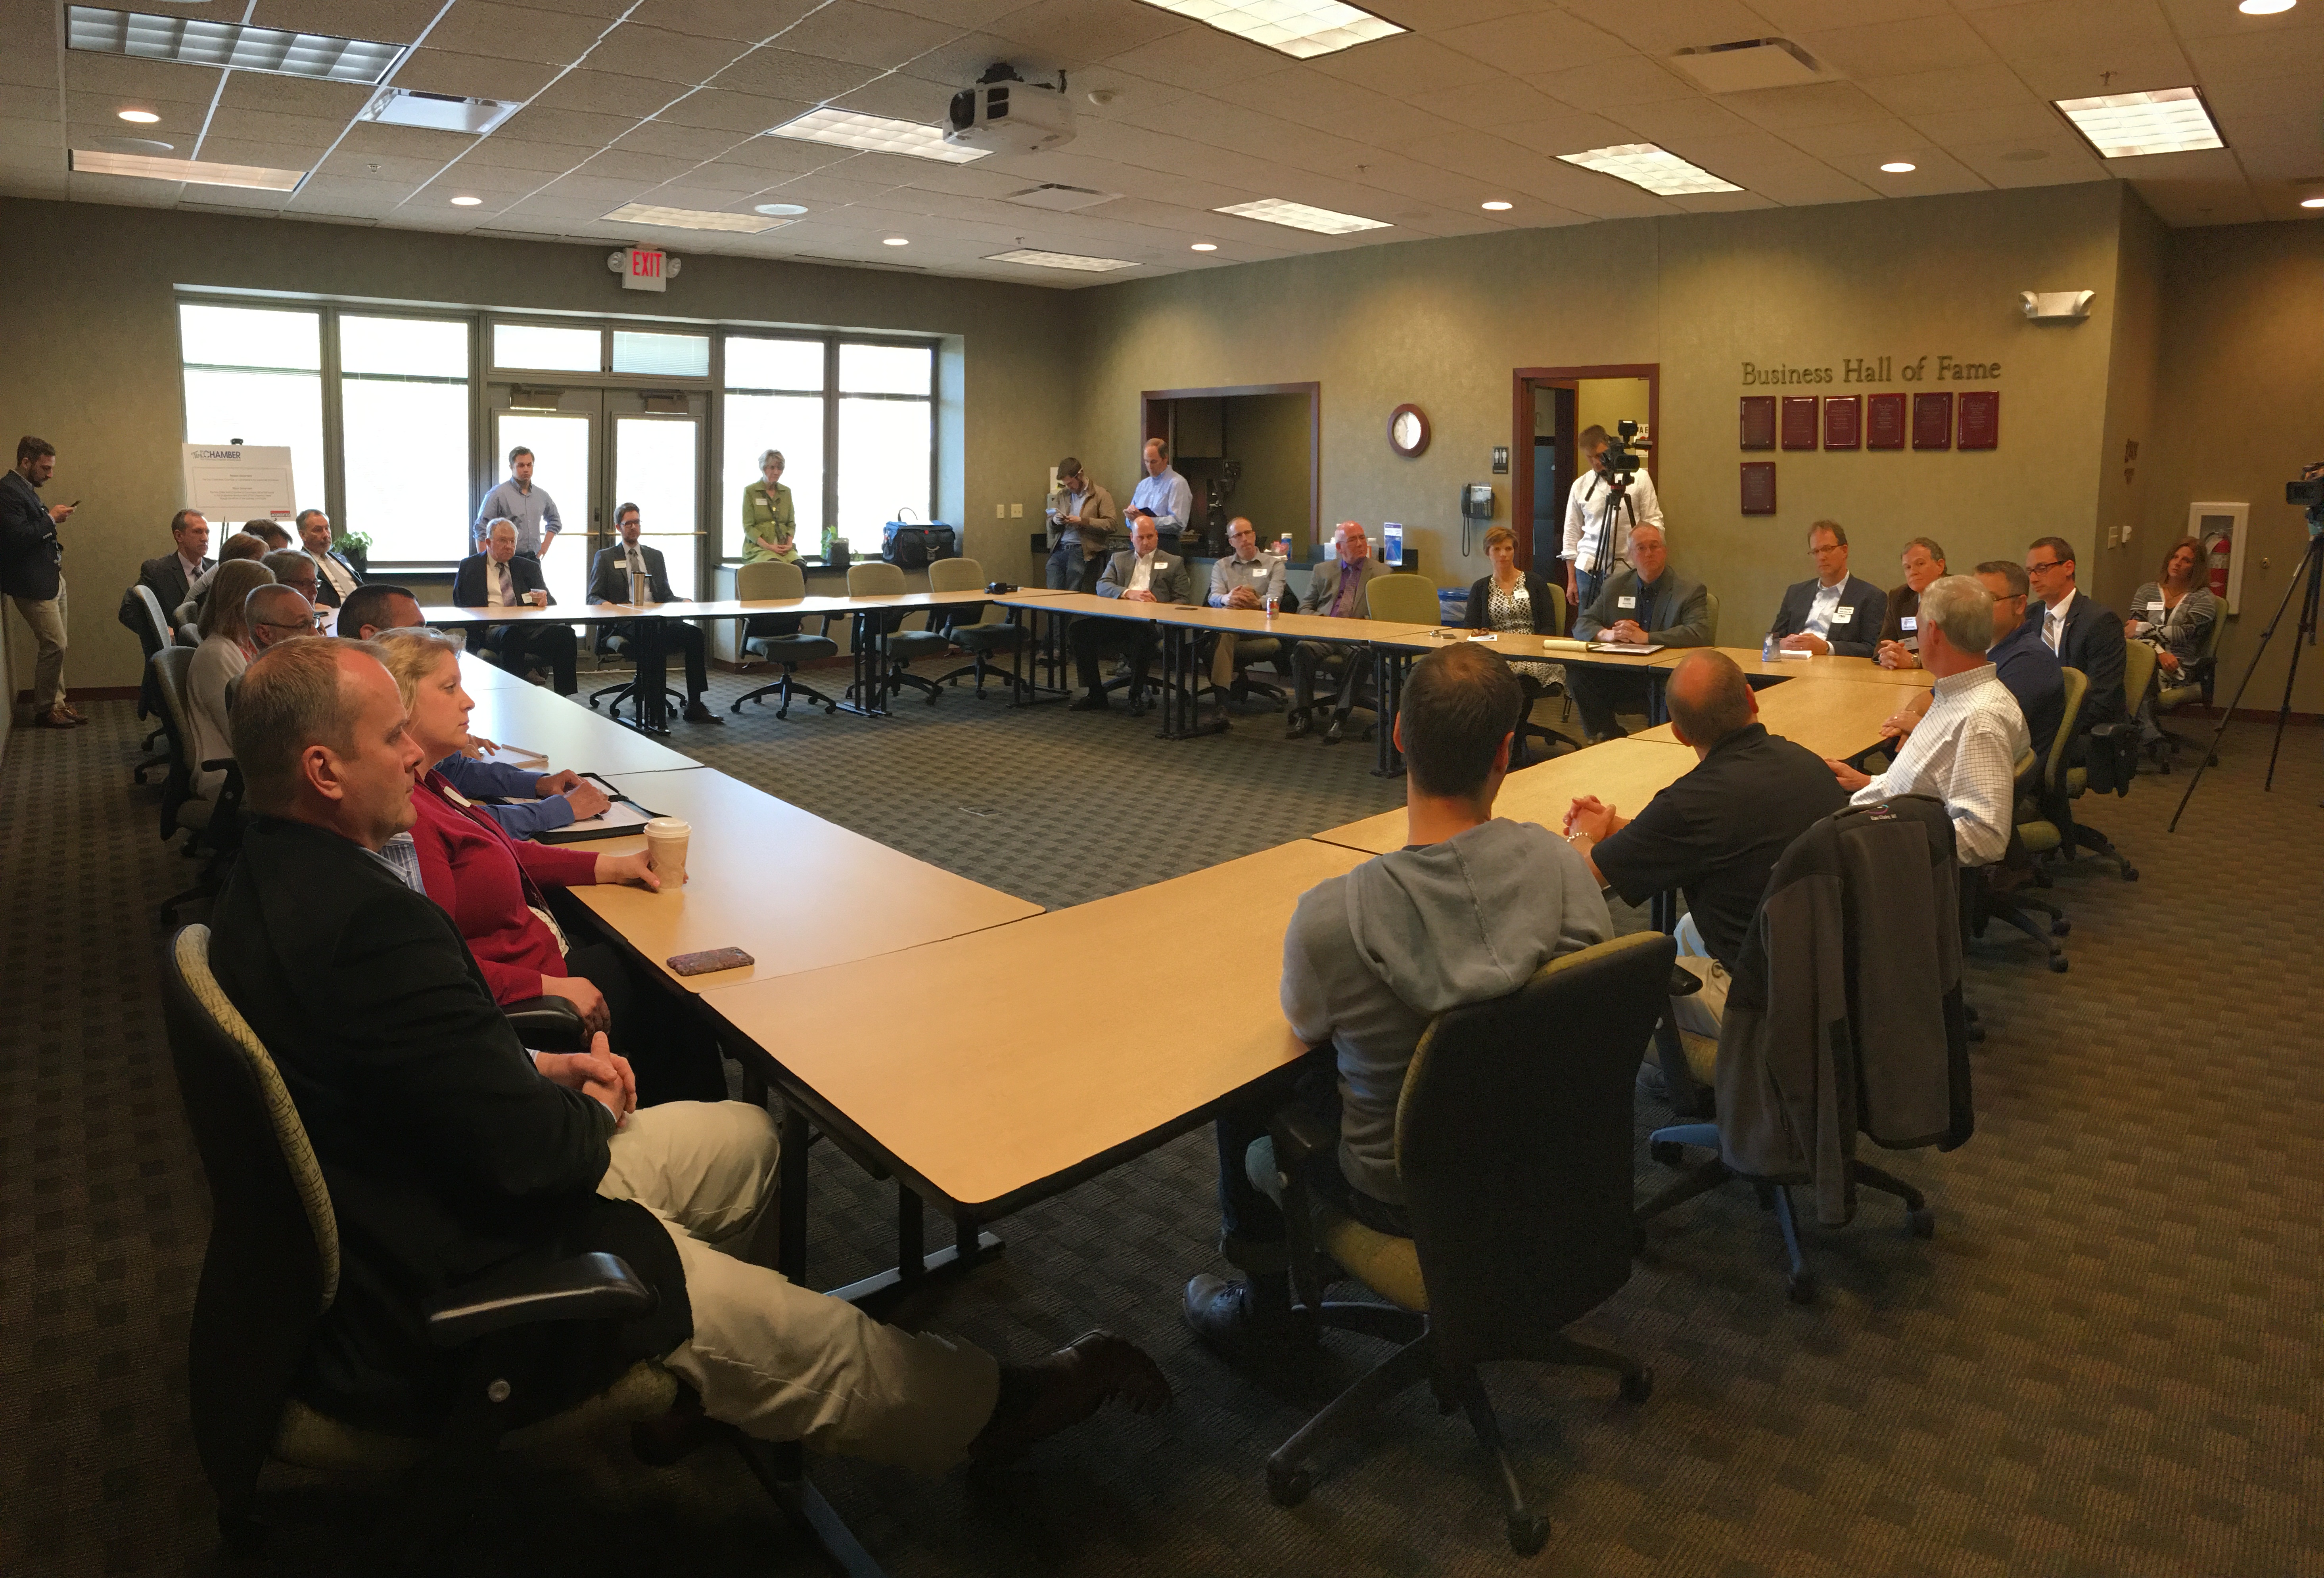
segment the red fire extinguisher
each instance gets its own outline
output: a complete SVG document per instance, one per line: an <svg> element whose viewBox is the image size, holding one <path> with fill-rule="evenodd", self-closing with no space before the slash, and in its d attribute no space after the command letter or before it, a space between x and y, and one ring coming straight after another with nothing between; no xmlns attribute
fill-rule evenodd
<svg viewBox="0 0 2324 1578"><path fill-rule="evenodd" d="M2227 593L2232 540L2229 535L2223 533L2214 536L2208 546L2209 590L2215 597L2224 599Z"/></svg>

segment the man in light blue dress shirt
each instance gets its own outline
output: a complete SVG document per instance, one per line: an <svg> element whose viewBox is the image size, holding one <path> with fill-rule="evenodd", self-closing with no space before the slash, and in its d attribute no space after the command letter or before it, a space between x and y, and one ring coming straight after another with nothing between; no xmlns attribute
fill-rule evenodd
<svg viewBox="0 0 2324 1578"><path fill-rule="evenodd" d="M1164 440L1149 439L1144 447L1145 475L1137 485L1124 517L1126 526L1141 515L1152 519L1164 551L1177 554L1181 535L1186 528L1193 507L1191 486L1168 464L1168 448Z"/></svg>
<svg viewBox="0 0 2324 1578"><path fill-rule="evenodd" d="M535 457L529 448L519 446L510 452L511 476L485 497L472 525L472 552L483 552L487 528L494 519L506 518L517 528L517 553L540 559L561 530L561 519L552 498L531 482Z"/></svg>

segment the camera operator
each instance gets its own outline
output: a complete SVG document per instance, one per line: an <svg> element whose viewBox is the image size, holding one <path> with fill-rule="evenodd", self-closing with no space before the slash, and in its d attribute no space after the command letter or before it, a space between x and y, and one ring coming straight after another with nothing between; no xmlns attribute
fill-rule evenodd
<svg viewBox="0 0 2324 1578"><path fill-rule="evenodd" d="M1566 506L1562 557L1567 562L1566 588L1569 607L1577 610L1592 605L1608 573L1626 563L1629 530L1639 525L1664 526L1663 515L1650 473L1641 465L1625 474L1615 464L1618 448L1602 426L1591 425L1580 434L1577 445L1587 468L1572 483ZM1624 441L1636 434L1635 423L1622 423Z"/></svg>

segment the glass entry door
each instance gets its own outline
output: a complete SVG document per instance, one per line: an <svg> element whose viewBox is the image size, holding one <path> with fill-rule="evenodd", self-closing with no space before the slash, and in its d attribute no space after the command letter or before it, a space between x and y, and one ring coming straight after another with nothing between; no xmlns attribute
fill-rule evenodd
<svg viewBox="0 0 2324 1578"><path fill-rule="evenodd" d="M586 601L589 572L598 551L618 540L615 511L623 502L639 505L645 540L663 553L672 592L684 599L706 596L702 478L706 458L706 393L607 389L550 389L502 385L490 389L495 455L506 478L508 451L521 445L534 451L533 483L556 502L564 530L542 561L543 578L558 604L578 605Z"/></svg>

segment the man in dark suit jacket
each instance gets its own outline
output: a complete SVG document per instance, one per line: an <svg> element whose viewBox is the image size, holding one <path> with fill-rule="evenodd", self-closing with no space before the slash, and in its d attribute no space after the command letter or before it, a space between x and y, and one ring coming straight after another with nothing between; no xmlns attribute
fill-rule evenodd
<svg viewBox="0 0 2324 1578"><path fill-rule="evenodd" d="M1665 533L1661 527L1642 521L1631 528L1626 564L1604 577L1595 601L1578 614L1572 631L1576 639L1624 646L1699 647L1710 645L1711 634L1707 588L1668 567ZM1575 663L1568 665L1568 685L1591 742L1626 734L1615 720L1618 712L1645 712L1648 706L1648 680L1643 672Z"/></svg>
<svg viewBox="0 0 2324 1578"><path fill-rule="evenodd" d="M318 583L316 604L321 607L338 607L345 596L364 583L364 577L346 556L333 546L333 528L327 516L320 509L309 509L300 511L295 520L301 551L314 562Z"/></svg>
<svg viewBox="0 0 2324 1578"><path fill-rule="evenodd" d="M1328 672L1339 675L1338 688L1326 710L1332 716L1323 736L1326 744L1338 744L1344 735L1344 720L1371 665L1368 647L1318 641L1302 641L1292 649L1296 694L1286 720L1286 738L1298 739L1310 732L1319 675ZM1370 541L1361 523L1348 519L1335 527L1335 555L1312 571L1305 607L1309 615L1368 619L1370 583L1393 572L1370 555Z"/></svg>
<svg viewBox="0 0 2324 1578"><path fill-rule="evenodd" d="M1886 593L1882 588L1849 574L1846 530L1836 522L1818 520L1810 529L1810 548L1817 566L1817 576L1787 588L1770 633L1783 649L1821 655L1872 657L1886 614Z"/></svg>
<svg viewBox="0 0 2324 1578"><path fill-rule="evenodd" d="M509 1029L450 917L427 899L400 843L414 819L410 776L420 764L394 681L364 645L318 638L279 644L244 671L233 726L253 816L240 858L215 907L210 959L220 986L278 1065L329 1189L341 1242L340 1289L309 1343L300 1392L348 1421L423 1433L442 1420L472 1354L432 1347L420 1314L429 1298L516 1265L598 1251L619 1254L659 1295L657 1308L604 1339L587 1326L537 1327L519 1348L516 1397L554 1406L594 1391L635 1361L656 1358L694 1388L707 1415L774 1438L939 1472L969 1454L1002 1453L1082 1417L1110 1396L1158 1408L1168 1388L1141 1353L1101 1333L1010 1377L976 1349L903 1333L739 1258L774 1196L779 1134L763 1110L736 1102L679 1102L636 1111L634 1078L598 1036L586 1054L530 1056Z"/></svg>
<svg viewBox="0 0 2324 1578"><path fill-rule="evenodd" d="M2098 724L2123 722L2129 714L2125 691L2126 640L2122 618L2078 592L2075 548L2061 537L2043 537L2029 546L2024 565L2034 600L2027 617L2040 619L2043 640L2063 665L2082 671L2089 683L2068 760L2078 765L2087 753L2082 736Z"/></svg>
<svg viewBox="0 0 2324 1578"><path fill-rule="evenodd" d="M173 552L142 562L137 584L152 590L167 619L187 601L192 582L217 563L207 555L211 528L200 512L183 509L173 516L171 525ZM151 623L133 588L125 592L116 614L120 624L135 633L145 631Z"/></svg>
<svg viewBox="0 0 2324 1578"><path fill-rule="evenodd" d="M1071 711L1106 710L1109 706L1100 672L1100 659L1106 655L1126 656L1133 672L1130 702L1133 713L1143 712L1147 674L1156 640L1156 627L1149 621L1085 616L1076 620L1068 635L1086 695L1069 704ZM1159 548L1159 534L1150 516L1139 516L1130 519L1131 547L1113 555L1099 579L1097 595L1134 603L1186 604L1192 601L1190 571L1184 558Z"/></svg>
<svg viewBox="0 0 2324 1578"><path fill-rule="evenodd" d="M512 523L496 520L490 528L485 551L467 556L456 569L452 601L456 607L552 606L538 558L515 553L516 532ZM478 646L496 651L498 665L521 677L534 663L551 666L557 693L569 696L576 691L576 645L571 626L547 621L487 626Z"/></svg>
<svg viewBox="0 0 2324 1578"><path fill-rule="evenodd" d="M32 689L32 721L38 727L68 729L87 723L88 718L68 703L62 676L68 630L57 528L73 513L73 507L44 505L38 491L53 475L55 448L43 439L27 435L19 440L14 470L0 476L0 593L9 596L36 638L37 650Z"/></svg>
<svg viewBox="0 0 2324 1578"><path fill-rule="evenodd" d="M641 519L637 505L623 503L616 514L621 544L600 550L592 565L586 600L593 604L663 603L681 601L670 587L661 550L641 543ZM684 654L687 697L683 714L689 722L717 724L724 722L700 700L706 688L706 652L702 628L681 619L663 619L653 621L666 650L672 646ZM599 640L614 634L636 640L641 620L599 627Z"/></svg>

